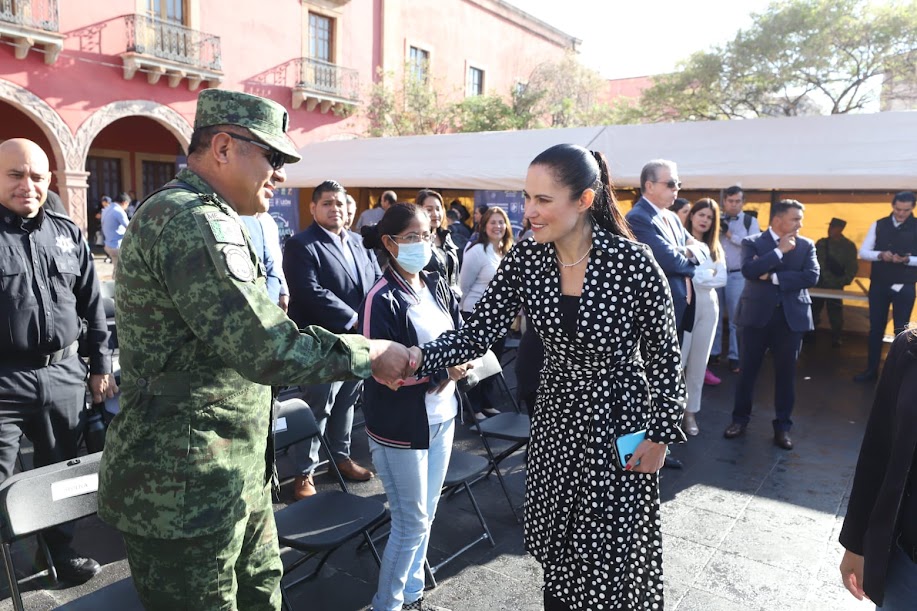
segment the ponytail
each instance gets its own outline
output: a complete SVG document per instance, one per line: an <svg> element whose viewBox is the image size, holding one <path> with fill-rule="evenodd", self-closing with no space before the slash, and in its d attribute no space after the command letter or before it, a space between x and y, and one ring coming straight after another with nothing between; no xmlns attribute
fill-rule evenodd
<svg viewBox="0 0 917 611"><path fill-rule="evenodd" d="M634 241L635 237L630 228L628 223L622 214L616 200L606 158L600 151L590 151L599 168L599 178L595 188L596 194L590 210L594 223L613 234L629 239Z"/></svg>

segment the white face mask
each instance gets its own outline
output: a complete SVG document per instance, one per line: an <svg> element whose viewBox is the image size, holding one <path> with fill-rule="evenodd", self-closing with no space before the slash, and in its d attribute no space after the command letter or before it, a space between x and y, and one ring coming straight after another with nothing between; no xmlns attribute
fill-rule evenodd
<svg viewBox="0 0 917 611"><path fill-rule="evenodd" d="M411 274L415 274L421 271L428 263L432 255L432 244L428 241L422 241L418 243L398 245L398 255L394 258L404 271Z"/></svg>

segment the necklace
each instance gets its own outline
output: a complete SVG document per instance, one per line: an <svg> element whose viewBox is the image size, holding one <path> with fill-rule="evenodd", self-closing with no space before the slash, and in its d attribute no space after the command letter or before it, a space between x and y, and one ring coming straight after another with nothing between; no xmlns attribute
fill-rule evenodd
<svg viewBox="0 0 917 611"><path fill-rule="evenodd" d="M574 267L578 265L584 261L591 251L590 247L583 256L576 261L572 263L568 264L563 262L557 254L555 255L558 263L564 268L569 268Z"/></svg>

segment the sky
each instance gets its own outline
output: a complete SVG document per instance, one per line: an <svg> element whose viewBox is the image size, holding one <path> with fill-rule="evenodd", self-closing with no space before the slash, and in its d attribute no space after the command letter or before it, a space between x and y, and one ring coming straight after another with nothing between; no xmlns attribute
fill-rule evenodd
<svg viewBox="0 0 917 611"><path fill-rule="evenodd" d="M653 75L672 71L679 60L685 59L693 53L731 40L739 29L751 25L750 13L765 11L771 0L506 0L512 5L583 41L580 49L582 62L610 79Z"/></svg>

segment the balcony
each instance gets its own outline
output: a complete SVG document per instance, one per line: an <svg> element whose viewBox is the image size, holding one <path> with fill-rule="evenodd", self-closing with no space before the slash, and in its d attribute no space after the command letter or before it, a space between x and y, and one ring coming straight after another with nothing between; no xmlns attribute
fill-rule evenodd
<svg viewBox="0 0 917 611"><path fill-rule="evenodd" d="M297 109L305 104L306 110L311 111L318 107L323 114L331 110L338 112L347 107L357 106L360 96L359 72L355 70L312 58L300 58L299 62L299 79L293 88L292 108Z"/></svg>
<svg viewBox="0 0 917 611"><path fill-rule="evenodd" d="M177 87L183 79L187 79L189 90L195 91L204 80L211 86L217 86L222 81L220 37L194 30L177 23L166 21L143 14L133 14L125 16L127 29L127 51L121 54L125 79L130 81L138 72L146 72L149 84L156 84L162 76L166 76L170 87Z"/></svg>
<svg viewBox="0 0 917 611"><path fill-rule="evenodd" d="M16 59L24 59L33 47L40 47L45 55L44 62L49 65L55 63L63 47L64 36L59 33L59 13L58 0L0 0L0 38L12 41Z"/></svg>

